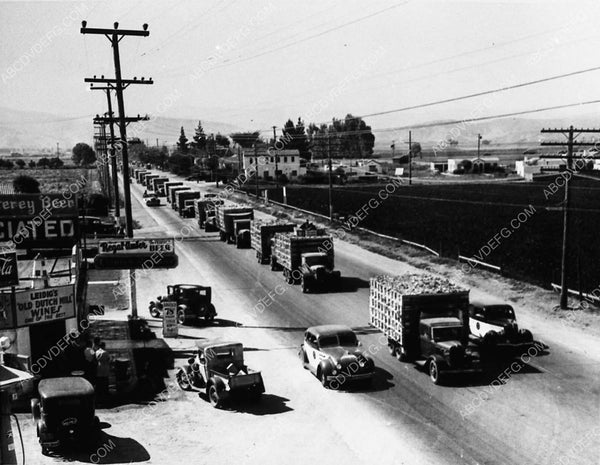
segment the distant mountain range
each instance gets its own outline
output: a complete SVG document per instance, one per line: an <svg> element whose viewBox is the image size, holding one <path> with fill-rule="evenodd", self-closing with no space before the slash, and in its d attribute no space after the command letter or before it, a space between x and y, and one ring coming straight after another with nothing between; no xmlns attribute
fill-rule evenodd
<svg viewBox="0 0 600 465"><path fill-rule="evenodd" d="M591 115L575 118L532 119L524 118L505 118L474 123L444 124L443 120L426 124L440 124L429 127L417 127L412 130L412 140L420 142L424 149L430 150L441 141L455 140L457 143L456 148L472 148L477 146L477 135L481 134L483 143L482 147L485 151L485 145L492 147L535 147L543 140L559 140L560 135L541 134L541 128L567 127L572 124L581 127L600 127L600 117ZM392 141L396 140L396 150L404 150L402 146L407 147L408 135L408 130L378 132L375 128L373 131L376 137L376 149L383 150L389 149Z"/></svg>
<svg viewBox="0 0 600 465"><path fill-rule="evenodd" d="M73 147L78 142L92 143L93 139L93 126L92 119L95 115L82 115L69 118L51 114L16 110L0 106L0 148L9 149L17 151L24 149L29 153L45 149L55 151L57 141L62 152ZM159 145L174 145L179 137L181 127L183 126L187 137L191 140L199 120L158 117L145 122L133 123L128 126L128 137L137 137L151 145L155 145L158 140ZM241 130L239 127L224 123L202 120L203 129L207 134L214 133L228 134Z"/></svg>
<svg viewBox="0 0 600 465"><path fill-rule="evenodd" d="M413 141L420 142L424 150L430 150L440 142L453 139L459 143L454 148L464 149L477 147L477 133L482 135L483 147L521 147L526 148L538 146L541 140L558 139L549 135L540 134L541 128L556 127L566 127L571 124L581 127L600 127L600 117L588 114L580 117L543 119L515 118L506 118L474 123L458 123L446 124L442 121L426 123L430 127L415 127L412 131ZM69 118L51 114L16 110L0 106L0 148L32 151L44 149L55 151L57 141L62 152L69 149L79 142L91 143L93 138L92 115L82 115ZM128 137L138 137L151 145L160 144L174 145L179 137L180 127L184 127L187 137L191 140L198 120L183 118L158 117L149 121L131 124L128 128ZM397 152L407 149L408 130L392 131L380 131L374 129L376 151L390 151L390 146L395 140ZM203 120L202 125L207 134L219 132L226 135L243 129L231 124Z"/></svg>

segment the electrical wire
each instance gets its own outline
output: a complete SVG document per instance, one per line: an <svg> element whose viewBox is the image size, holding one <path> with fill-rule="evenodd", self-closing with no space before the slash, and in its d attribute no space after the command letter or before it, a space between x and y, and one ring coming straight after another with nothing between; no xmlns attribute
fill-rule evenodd
<svg viewBox="0 0 600 465"><path fill-rule="evenodd" d="M350 21L323 31L292 42L269 50L237 60L224 63L210 68L206 71L210 71L217 69L249 61L293 46L336 31L346 27L366 20L391 10L407 4L411 0L406 0L406 1L396 4Z"/></svg>

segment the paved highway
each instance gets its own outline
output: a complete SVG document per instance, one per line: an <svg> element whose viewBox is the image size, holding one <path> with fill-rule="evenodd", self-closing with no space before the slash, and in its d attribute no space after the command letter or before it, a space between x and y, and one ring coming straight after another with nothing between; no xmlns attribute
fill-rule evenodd
<svg viewBox="0 0 600 465"><path fill-rule="evenodd" d="M532 333L552 347L548 353L508 367L501 380L481 379L458 380L450 386L434 386L426 375L411 364L401 363L389 355L380 334L368 326L368 278L377 274L417 271L406 264L377 255L341 241L336 241L336 265L344 277L344 291L324 294L302 294L298 286L287 285L281 274L257 263L253 250L240 250L219 241L216 234L200 232L193 220L182 220L169 205L150 209L141 204L141 187L133 183L134 217L143 219L148 234L180 236L185 225L192 225L194 232L177 246L181 266L172 271L155 271L138 281L138 306L141 315L147 317L147 303L169 284L181 281L211 285L221 327L182 329L186 337L197 338L213 335L255 341L259 349L279 348L282 365L271 375L285 379L291 390L287 397L306 396L306 383L310 383L315 405L325 409L319 415L337 415L335 410L352 405L355 413L366 412L364 417L355 414L338 417L340 422L362 430L377 428L378 434L367 435L371 439L359 447L378 451L383 459L418 453L420 462L483 464L536 464L567 463L575 457L577 463L598 463L599 393L597 383L600 372L597 349L586 354L575 348L564 345L562 341L577 338L575 330L546 323L537 327L531 318L526 319ZM366 349L373 354L378 370L372 389L346 393L325 391L309 373L298 369L297 350L305 327L327 323L344 323L357 330ZM274 382L272 378L266 377L267 390ZM386 448L399 450L384 454ZM473 288L472 295L482 294Z"/></svg>

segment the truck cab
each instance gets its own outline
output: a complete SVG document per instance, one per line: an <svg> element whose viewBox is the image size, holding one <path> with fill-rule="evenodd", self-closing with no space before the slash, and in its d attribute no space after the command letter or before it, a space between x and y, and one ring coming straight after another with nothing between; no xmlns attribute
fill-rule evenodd
<svg viewBox="0 0 600 465"><path fill-rule="evenodd" d="M461 321L454 317L440 317L436 318L422 319L419 324L419 343L421 358L417 363L428 370L431 380L436 384L440 384L444 378L446 374L454 373L479 372L478 354L472 351L464 342L464 330Z"/></svg>
<svg viewBox="0 0 600 465"><path fill-rule="evenodd" d="M306 293L318 286L323 285L327 286L339 282L341 275L340 271L334 270L333 256L323 252L312 252L301 254L301 263L302 279L301 283L303 292Z"/></svg>

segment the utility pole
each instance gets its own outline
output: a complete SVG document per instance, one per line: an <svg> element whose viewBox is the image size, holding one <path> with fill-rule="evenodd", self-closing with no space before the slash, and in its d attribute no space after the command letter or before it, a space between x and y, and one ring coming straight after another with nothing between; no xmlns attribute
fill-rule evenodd
<svg viewBox="0 0 600 465"><path fill-rule="evenodd" d="M600 129L575 129L572 125L568 128L541 129L541 133L559 133L567 136L567 142L542 142L541 145L546 146L567 146L567 171L571 174L568 176L564 176L565 182L565 187L563 205L563 231L561 261L561 280L560 303L560 308L564 310L568 309L568 284L567 279L568 271L569 235L570 205L570 186L571 178L574 174L573 169L573 146L587 146L594 145L593 141L589 143L583 142L575 142L575 140L581 133L600 133ZM545 156L542 158L564 158L559 156ZM579 160L583 157L577 157Z"/></svg>
<svg viewBox="0 0 600 465"><path fill-rule="evenodd" d="M255 175L256 195L257 201L259 197L259 181L258 160L258 151L257 146L255 141L254 146L254 157Z"/></svg>
<svg viewBox="0 0 600 465"><path fill-rule="evenodd" d="M330 140L329 127L326 133L327 139L327 143L328 165L328 191L329 213L329 217L330 221L333 221L333 214L332 191L332 169Z"/></svg>
<svg viewBox="0 0 600 465"><path fill-rule="evenodd" d="M111 43L113 51L113 56L115 72L115 79L95 79L85 79L85 82L104 83L109 85L114 88L116 92L119 116L118 120L119 124L121 148L123 168L123 182L124 188L126 227L127 237L133 237L133 222L131 204L128 151L128 144L126 130L126 121L123 94L123 90L131 84L153 84L152 78L147 81L143 77L140 81L135 78L132 80L123 80L121 74L121 69L119 47L120 40L125 36L138 36L145 37L149 36L148 25L144 23L142 31L138 30L118 30L118 22L114 22L114 29L91 28L87 28L87 22L82 20L82 26L80 30L81 34L93 34L106 36Z"/></svg>
<svg viewBox="0 0 600 465"><path fill-rule="evenodd" d="M273 145L276 150L275 159L275 177L276 187L280 187L278 185L278 167L279 149L277 149L276 144L276 126L272 126L274 139Z"/></svg>
<svg viewBox="0 0 600 465"><path fill-rule="evenodd" d="M409 131L409 143L408 141L409 147L409 185L412 185L412 133L413 132Z"/></svg>
<svg viewBox="0 0 600 465"><path fill-rule="evenodd" d="M482 137L481 134L478 134L477 141L477 157L479 160L480 156L480 145Z"/></svg>
<svg viewBox="0 0 600 465"><path fill-rule="evenodd" d="M85 82L105 84L115 89L118 107L118 119L120 134L120 145L122 157L123 173L123 188L125 204L126 234L128 238L133 238L133 224L131 200L127 134L126 130L127 122L122 91L132 84L153 84L152 79L146 80L143 76L140 81L135 76L133 80L122 80L119 47L119 42L126 36L136 36L145 37L149 36L148 25L143 23L142 30L118 30L118 22L113 23L114 29L92 28L87 28L87 21L82 21L82 26L80 30L81 34L90 34L103 35L111 42L115 72L115 79L109 79L99 78L85 79ZM130 280L131 317L137 319L137 302L135 277L130 271L129 275ZM109 118L113 120L112 114ZM137 120L140 120L139 114Z"/></svg>
<svg viewBox="0 0 600 465"><path fill-rule="evenodd" d="M395 140L392 140L391 149L392 147L392 158L396 157L395 156Z"/></svg>

